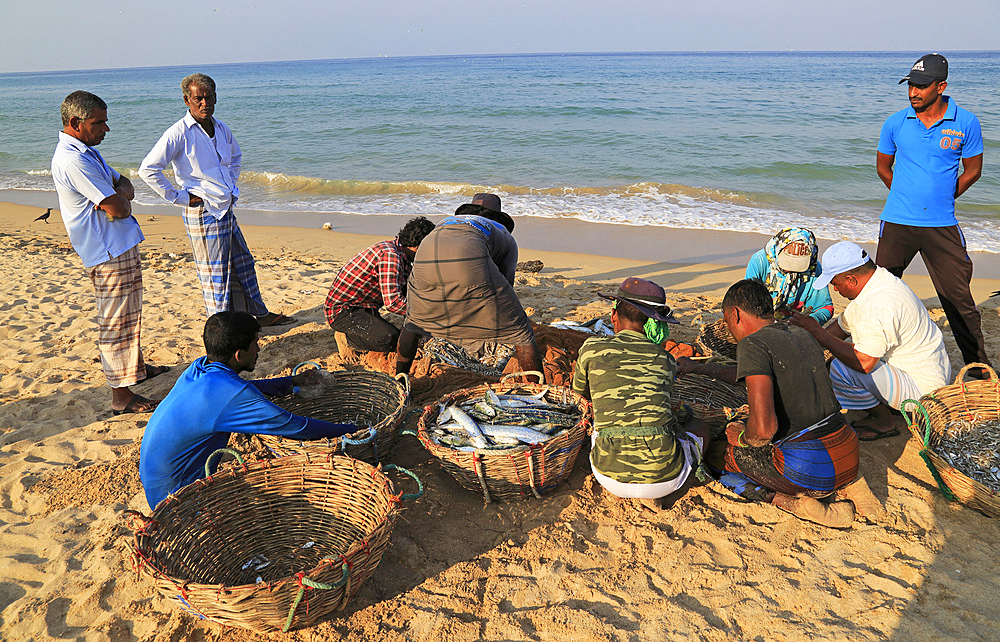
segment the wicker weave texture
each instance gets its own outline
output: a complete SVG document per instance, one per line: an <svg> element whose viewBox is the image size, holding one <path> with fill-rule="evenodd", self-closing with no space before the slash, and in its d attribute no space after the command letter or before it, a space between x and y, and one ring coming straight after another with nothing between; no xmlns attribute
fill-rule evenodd
<svg viewBox="0 0 1000 642"><path fill-rule="evenodd" d="M274 403L295 414L336 423L351 423L371 425L372 430L366 427L344 437L304 441L260 434L261 441L278 456L307 453L322 456L329 454L343 454L374 464L385 461L395 445L409 399L408 384L381 372L360 370L334 373L335 383L327 388L321 397L305 398L292 394L276 399Z"/></svg>
<svg viewBox="0 0 1000 642"><path fill-rule="evenodd" d="M749 411L746 388L720 381L698 374L685 374L678 377L674 384L672 401L687 403L692 409L694 416L713 425L737 419L745 420L749 415Z"/></svg>
<svg viewBox="0 0 1000 642"><path fill-rule="evenodd" d="M298 455L233 467L191 484L161 502L136 532L133 544L133 562L138 572L152 579L159 592L200 618L260 631L277 631L285 626L303 578L329 585L343 579L345 564L348 571L346 585L326 590L305 587L302 602L295 610L291 628L307 627L332 611L342 609L379 564L396 519L398 498L389 479L379 470L354 458ZM247 563L259 555L269 562L263 569Z"/></svg>
<svg viewBox="0 0 1000 642"><path fill-rule="evenodd" d="M966 475L955 468L933 450L934 439L942 434L951 422L960 421L978 424L1000 418L1000 383L994 370L985 364L973 363L965 366L959 373L954 383L923 396L918 402L927 410L927 419L919 411L908 415L908 426L921 445L923 457L936 471L959 501L990 516L1000 517L1000 496L993 490ZM966 382L962 380L968 368L984 367L991 374L991 379Z"/></svg>
<svg viewBox="0 0 1000 642"><path fill-rule="evenodd" d="M697 337L696 342L705 355L720 357L732 361L736 361L736 341L727 326L723 318L717 321L703 326L701 334Z"/></svg>
<svg viewBox="0 0 1000 642"><path fill-rule="evenodd" d="M539 497L567 479L572 470L579 452L592 426L593 416L592 406L587 399L568 388L524 383L502 383L491 385L483 385L454 392L426 407L419 420L417 435L426 449L439 460L443 468L465 488L483 495L486 501L500 501L534 496ZM428 432L436 420L440 410L439 404L447 406L485 395L488 388L499 394L536 394L546 389L545 400L556 403L574 404L582 414L580 420L570 428L540 444L509 449L499 452L486 451L464 452L434 442Z"/></svg>

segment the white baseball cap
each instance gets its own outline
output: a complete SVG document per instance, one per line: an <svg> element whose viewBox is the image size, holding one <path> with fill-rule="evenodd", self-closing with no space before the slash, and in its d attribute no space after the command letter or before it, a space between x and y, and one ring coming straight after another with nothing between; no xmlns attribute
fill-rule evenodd
<svg viewBox="0 0 1000 642"><path fill-rule="evenodd" d="M853 242L847 241L842 241L832 245L823 253L820 265L823 273L813 282L813 289L820 290L827 287L832 279L838 275L866 264L871 259L868 252Z"/></svg>

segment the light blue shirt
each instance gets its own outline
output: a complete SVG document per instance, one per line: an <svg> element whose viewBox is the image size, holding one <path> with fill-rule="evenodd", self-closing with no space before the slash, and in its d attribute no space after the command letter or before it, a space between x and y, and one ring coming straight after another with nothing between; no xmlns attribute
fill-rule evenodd
<svg viewBox="0 0 1000 642"><path fill-rule="evenodd" d="M206 211L220 220L238 199L239 193L237 183L241 170L241 150L230 129L222 122L213 118L215 133L214 137L210 137L188 112L183 118L167 129L141 163L139 175L151 188L168 201L177 205L188 206L190 193L204 199ZM170 164L181 189L176 189L164 175L164 171Z"/></svg>
<svg viewBox="0 0 1000 642"><path fill-rule="evenodd" d="M955 195L961 159L982 155L984 149L980 124L976 116L970 112L957 106L947 95L941 98L949 103L944 118L928 128L920 121L912 107L906 108L889 117L882 127L877 151L887 155L895 155L891 189L881 216L882 220L898 224L922 227L946 227L958 224L955 214Z"/></svg>
<svg viewBox="0 0 1000 642"><path fill-rule="evenodd" d="M116 193L114 185L121 175L108 165L98 151L72 136L60 131L59 140L52 160L51 169L59 201L61 215L72 245L83 261L85 267L92 267L118 257L144 240L140 226L134 217L109 221L105 213L95 209L104 199Z"/></svg>

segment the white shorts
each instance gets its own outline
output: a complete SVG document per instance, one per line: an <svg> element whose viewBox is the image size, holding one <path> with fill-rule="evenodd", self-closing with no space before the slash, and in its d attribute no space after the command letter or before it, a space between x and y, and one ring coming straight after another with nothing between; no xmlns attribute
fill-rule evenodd
<svg viewBox="0 0 1000 642"><path fill-rule="evenodd" d="M684 459L682 470L676 478L670 481L654 483L636 483L630 484L622 483L610 478L596 470L591 462L592 471L595 478L604 489L619 497L641 499L654 499L666 496L681 488L695 467L700 463L704 445L701 437L681 430L677 436ZM593 445L597 437L597 430L591 434Z"/></svg>

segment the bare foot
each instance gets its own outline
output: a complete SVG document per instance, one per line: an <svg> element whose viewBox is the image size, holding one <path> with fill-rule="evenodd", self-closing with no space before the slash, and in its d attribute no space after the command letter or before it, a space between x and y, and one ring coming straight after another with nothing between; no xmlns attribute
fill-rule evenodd
<svg viewBox="0 0 1000 642"><path fill-rule="evenodd" d="M811 497L799 496L793 496L777 492L772 500L772 504L783 510L792 514L801 519L832 528L844 529L850 528L853 522L855 513L854 505L849 501L839 501L827 504Z"/></svg>
<svg viewBox="0 0 1000 642"><path fill-rule="evenodd" d="M886 512L880 501L874 495L870 489L864 477L859 477L856 481L841 489L836 494L836 500L847 500L854 504L857 515L863 518L870 518L875 519L884 516Z"/></svg>

